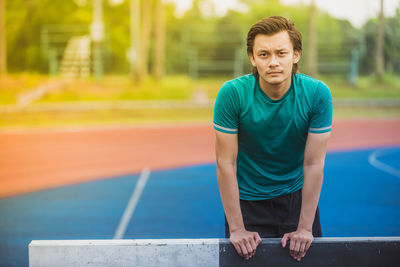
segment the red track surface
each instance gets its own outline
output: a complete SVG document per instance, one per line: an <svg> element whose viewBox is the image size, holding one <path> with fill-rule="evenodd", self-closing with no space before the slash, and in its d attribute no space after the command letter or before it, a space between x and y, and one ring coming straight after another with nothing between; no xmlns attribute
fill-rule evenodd
<svg viewBox="0 0 400 267"><path fill-rule="evenodd" d="M184 166L192 164L210 163L215 161L214 148L214 132L210 125L185 126L179 125L153 127L88 129L77 131L69 131L13 132L6 132L0 133L0 197L6 197L44 189L127 174L140 172L144 168L157 169ZM387 120L359 121L341 121L335 122L329 145L329 150L353 149L367 147L400 145L400 120Z"/></svg>

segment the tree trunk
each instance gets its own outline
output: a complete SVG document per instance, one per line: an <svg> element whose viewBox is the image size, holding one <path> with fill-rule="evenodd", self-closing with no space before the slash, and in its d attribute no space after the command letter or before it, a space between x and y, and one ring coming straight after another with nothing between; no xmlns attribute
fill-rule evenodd
<svg viewBox="0 0 400 267"><path fill-rule="evenodd" d="M314 2L313 0L310 7L309 18L308 32L309 34L308 39L307 60L307 71L310 76L315 76L317 73L317 45L316 41L317 37L316 24L316 15L317 17L316 7Z"/></svg>
<svg viewBox="0 0 400 267"><path fill-rule="evenodd" d="M138 67L139 65L139 61L138 63L140 52L140 0L130 0L130 39L129 58L131 67L130 72L131 70L131 76L134 81L140 80Z"/></svg>
<svg viewBox="0 0 400 267"><path fill-rule="evenodd" d="M142 2L141 31L140 50L138 64L139 62L138 71L138 75L139 81L140 81L148 75L148 59L150 35L151 23L151 0L145 0L143 1Z"/></svg>
<svg viewBox="0 0 400 267"><path fill-rule="evenodd" d="M378 27L378 38L377 42L376 59L376 72L378 81L383 81L384 67L383 44L384 40L384 31L383 33L384 25L384 16L383 12L384 0L380 0L380 9Z"/></svg>
<svg viewBox="0 0 400 267"><path fill-rule="evenodd" d="M161 80L164 74L164 55L165 51L164 47L165 43L165 32L164 9L163 0L156 0L155 5L155 23L154 27L155 31L155 44L154 59L153 72L156 79Z"/></svg>
<svg viewBox="0 0 400 267"><path fill-rule="evenodd" d="M7 55L6 42L5 23L5 0L0 0L0 75L3 76L7 74Z"/></svg>

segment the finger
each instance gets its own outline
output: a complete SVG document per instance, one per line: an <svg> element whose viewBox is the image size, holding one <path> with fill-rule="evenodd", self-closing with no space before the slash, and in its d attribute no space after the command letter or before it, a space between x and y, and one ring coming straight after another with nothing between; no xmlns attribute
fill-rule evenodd
<svg viewBox="0 0 400 267"><path fill-rule="evenodd" d="M246 243L246 248L248 252L248 257L249 259L252 255L254 250L249 242Z"/></svg>
<svg viewBox="0 0 400 267"><path fill-rule="evenodd" d="M313 242L307 242L305 246L304 251L301 256L304 257L306 254L312 243Z"/></svg>
<svg viewBox="0 0 400 267"><path fill-rule="evenodd" d="M252 238L249 238L249 242L251 246L253 251L255 251L257 246L257 245L255 241L254 237L250 237Z"/></svg>
<svg viewBox="0 0 400 267"><path fill-rule="evenodd" d="M255 235L256 246L258 246L262 241L261 237L260 237L259 233L256 232Z"/></svg>
<svg viewBox="0 0 400 267"><path fill-rule="evenodd" d="M290 256L294 258L295 258L295 255L293 250L290 250Z"/></svg>
<svg viewBox="0 0 400 267"><path fill-rule="evenodd" d="M310 247L312 243L312 240L311 242L307 242L306 249L305 247L305 252L307 252Z"/></svg>
<svg viewBox="0 0 400 267"><path fill-rule="evenodd" d="M290 241L289 248L291 251L294 251L297 240L295 239L291 239Z"/></svg>
<svg viewBox="0 0 400 267"><path fill-rule="evenodd" d="M250 258L254 256L256 254L256 250L254 250L251 255Z"/></svg>
<svg viewBox="0 0 400 267"><path fill-rule="evenodd" d="M300 245L299 252L300 254L304 254L306 250L305 251L307 244L307 242L302 242Z"/></svg>
<svg viewBox="0 0 400 267"><path fill-rule="evenodd" d="M302 257L302 253L298 251L295 251L294 253L295 259L299 261L299 259L300 261Z"/></svg>
<svg viewBox="0 0 400 267"><path fill-rule="evenodd" d="M290 254L295 260L300 260L301 258L297 252L293 250L292 251L291 249Z"/></svg>
<svg viewBox="0 0 400 267"><path fill-rule="evenodd" d="M256 243L253 237L251 237L249 242L253 250L250 256L251 257L253 257L255 255L256 251L257 244Z"/></svg>
<svg viewBox="0 0 400 267"><path fill-rule="evenodd" d="M294 251L298 254L300 252L300 248L303 242L300 240L296 240L294 248Z"/></svg>
<svg viewBox="0 0 400 267"><path fill-rule="evenodd" d="M307 244L307 242L302 242L302 244L300 246L300 251L298 253L298 260L302 260L300 259L303 258L305 255L305 248Z"/></svg>
<svg viewBox="0 0 400 267"><path fill-rule="evenodd" d="M245 245L242 243L240 243L240 247L242 252L242 257L246 258L246 260L248 256L248 252Z"/></svg>
<svg viewBox="0 0 400 267"><path fill-rule="evenodd" d="M292 257L296 259L297 261L299 257L298 248L299 250L300 241L295 239L292 239L290 243L291 253L292 251Z"/></svg>
<svg viewBox="0 0 400 267"><path fill-rule="evenodd" d="M251 242L246 242L245 244L248 254L251 254L254 250L251 244L249 243Z"/></svg>
<svg viewBox="0 0 400 267"><path fill-rule="evenodd" d="M238 254L243 257L243 254L239 245L237 244L233 244Z"/></svg>
<svg viewBox="0 0 400 267"><path fill-rule="evenodd" d="M284 235L281 240L282 247L286 247L286 244L289 238L289 234L288 233L284 234Z"/></svg>

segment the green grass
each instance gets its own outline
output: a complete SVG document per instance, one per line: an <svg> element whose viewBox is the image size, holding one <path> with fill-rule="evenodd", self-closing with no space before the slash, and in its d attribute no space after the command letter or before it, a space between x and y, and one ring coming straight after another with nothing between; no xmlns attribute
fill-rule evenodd
<svg viewBox="0 0 400 267"><path fill-rule="evenodd" d="M139 84L133 83L129 77L120 75L121 76L105 76L100 82L96 81L91 78L75 80L69 83L61 90L57 90L50 92L36 103L61 102L88 101L138 100L144 100L155 99L159 100L182 99L190 99L197 85L186 76L173 76L167 77L160 82L158 82L152 79L148 79ZM45 75L24 73L16 75L10 75L6 77L0 78L0 104L15 104L18 96L29 91L42 84L52 81L61 81L61 78L52 78Z"/></svg>
<svg viewBox="0 0 400 267"><path fill-rule="evenodd" d="M375 76L360 77L356 85L349 84L346 80L329 77L317 77L326 83L331 90L334 99L343 98L400 98L400 78L393 75L386 75L384 78L384 82L377 82ZM223 83L232 78L211 78L209 79L205 79L198 82L199 87L204 88L210 98L214 99L217 95L219 89Z"/></svg>
<svg viewBox="0 0 400 267"><path fill-rule="evenodd" d="M16 74L10 74L5 77L0 77L0 105L9 104L15 104L17 96L23 93L25 93L42 84L54 80L59 80L59 78L52 78L46 75L41 74L27 73L20 73Z"/></svg>
<svg viewBox="0 0 400 267"><path fill-rule="evenodd" d="M337 80L326 78L325 79L321 78L328 86L331 90L333 98L387 98L400 98L400 78L394 76L386 75L384 81L385 82L378 82L374 76L359 77L357 85L352 85L344 81Z"/></svg>
<svg viewBox="0 0 400 267"><path fill-rule="evenodd" d="M0 129L11 128L22 128L27 127L31 128L71 126L108 125L135 125L151 123L188 122L207 122L211 124L212 120L213 112L212 108L207 108L189 109L182 108L178 109L153 109L131 110L120 110L116 109L106 110L75 111L27 112L2 113L0 117ZM400 108L334 108L334 119L349 119L368 118L372 119L385 118L400 118Z"/></svg>
<svg viewBox="0 0 400 267"><path fill-rule="evenodd" d="M74 80L63 89L50 92L41 99L37 103L88 101L143 100L180 100L191 99L196 91L203 91L207 97L214 100L223 83L232 78L226 77L208 78L194 81L186 76L169 76L159 82L152 79L148 79L139 84L134 84L128 76L118 75L106 76L98 82L90 78ZM329 77L318 77L322 80L330 87L334 98L400 98L400 78L393 75L386 75L383 82L377 82L374 76L360 77L356 86L347 83L343 80L333 79ZM17 97L21 94L33 89L34 87L47 82L60 80L60 78L52 78L45 75L21 73L23 74L12 74L5 78L0 78L0 104L15 104Z"/></svg>
<svg viewBox="0 0 400 267"><path fill-rule="evenodd" d="M400 108L391 107L391 108L364 107L341 107L339 108L334 108L333 115L334 119L382 119L395 118L400 119Z"/></svg>
<svg viewBox="0 0 400 267"><path fill-rule="evenodd" d="M44 103L52 103L90 101L146 100L179 100L192 99L196 91L202 91L209 99L214 99L223 83L231 78L227 77L200 79L202 80L194 81L185 76L168 76L160 82L149 79L139 84L135 84L126 76L106 76L100 83L90 79L81 79L73 81L65 89L51 92L32 106ZM8 113L4 112L0 113L0 128L37 127L45 127L75 125L99 125L122 124L134 124L166 122L194 122L199 121L212 122L212 108L184 109L155 109L145 108L137 110L124 110L114 109L106 110L72 111L31 112L21 111ZM373 76L360 78L357 86L349 85L343 81L331 79L327 77L320 77L331 89L334 99L345 98L400 98L400 79L390 75L385 77L383 83L377 82ZM12 75L0 79L0 104L15 104L15 100L18 95L42 83L56 80L44 75L22 73L24 74ZM347 108L342 107L334 109L334 119L351 118L400 118L400 108Z"/></svg>
<svg viewBox="0 0 400 267"><path fill-rule="evenodd" d="M52 92L41 99L38 103L53 102L78 101L106 101L129 100L151 100L155 99L160 100L166 100L177 99L181 100L190 98L195 88L195 83L191 81L188 77L180 76L167 77L160 82L150 79L138 84L133 83L127 76L106 76L101 82L97 82L90 79L82 79L76 80L70 83L62 90Z"/></svg>

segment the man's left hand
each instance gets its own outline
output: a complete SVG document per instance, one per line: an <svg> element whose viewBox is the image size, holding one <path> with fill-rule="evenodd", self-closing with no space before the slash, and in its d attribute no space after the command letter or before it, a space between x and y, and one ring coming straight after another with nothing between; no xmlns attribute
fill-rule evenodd
<svg viewBox="0 0 400 267"><path fill-rule="evenodd" d="M286 247L287 241L290 240L290 255L295 259L299 261L304 257L307 251L311 245L313 238L312 231L311 231L304 229L297 229L297 231L289 233L284 234L283 238L281 239L281 243L283 247Z"/></svg>

